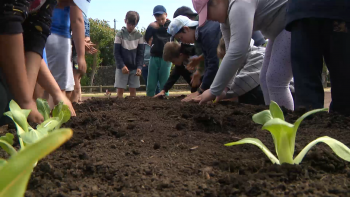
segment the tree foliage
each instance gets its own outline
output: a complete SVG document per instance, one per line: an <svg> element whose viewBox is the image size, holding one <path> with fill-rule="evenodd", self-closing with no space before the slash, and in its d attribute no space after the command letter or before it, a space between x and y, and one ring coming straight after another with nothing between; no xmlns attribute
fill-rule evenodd
<svg viewBox="0 0 350 197"><path fill-rule="evenodd" d="M94 55L86 54L86 60L88 68L87 69L87 75L82 78L81 84L84 86L88 85L92 85L94 76L96 74L98 67L102 65L106 66L115 65L113 50L115 33L113 28L110 27L107 21L103 20L95 19L89 19L90 25L90 38L92 42L96 44L96 48L100 51ZM96 65L94 65L94 56L96 56Z"/></svg>

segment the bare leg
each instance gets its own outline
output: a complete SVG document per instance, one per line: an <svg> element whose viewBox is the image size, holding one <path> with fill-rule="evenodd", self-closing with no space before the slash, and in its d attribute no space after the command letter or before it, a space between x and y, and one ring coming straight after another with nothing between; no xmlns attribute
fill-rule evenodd
<svg viewBox="0 0 350 197"><path fill-rule="evenodd" d="M71 102L77 102L81 101L81 85L80 83L81 77L80 73L76 70L73 70L74 78L75 83L74 90L72 93Z"/></svg>
<svg viewBox="0 0 350 197"><path fill-rule="evenodd" d="M132 97L136 97L136 88L129 88L131 98Z"/></svg>
<svg viewBox="0 0 350 197"><path fill-rule="evenodd" d="M45 92L44 88L43 88L37 83L34 90L34 95L33 97L35 101L37 99L40 98L44 99L44 92Z"/></svg>
<svg viewBox="0 0 350 197"><path fill-rule="evenodd" d="M123 98L124 89L120 88L118 88L117 91L117 97L119 98Z"/></svg>

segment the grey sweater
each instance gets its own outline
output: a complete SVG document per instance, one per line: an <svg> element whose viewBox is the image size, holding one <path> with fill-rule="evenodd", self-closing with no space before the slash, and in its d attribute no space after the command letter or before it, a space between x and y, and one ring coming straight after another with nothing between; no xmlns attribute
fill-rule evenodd
<svg viewBox="0 0 350 197"><path fill-rule="evenodd" d="M284 24L287 0L229 0L228 17L226 23L221 24L221 29L223 37L225 41L226 49L226 54L221 64L214 81L211 86L211 93L216 96L220 95L230 81L230 80L244 64L245 57L248 51L253 31L257 31L260 30L264 36L270 39L275 39L284 28Z"/></svg>

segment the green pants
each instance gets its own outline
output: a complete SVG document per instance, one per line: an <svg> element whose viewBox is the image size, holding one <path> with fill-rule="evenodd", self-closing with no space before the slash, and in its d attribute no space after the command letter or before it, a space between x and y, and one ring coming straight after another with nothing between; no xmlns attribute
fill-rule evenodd
<svg viewBox="0 0 350 197"><path fill-rule="evenodd" d="M150 60L148 71L147 88L146 93L147 91L147 96L151 97L155 95L155 93L158 81L159 81L160 86L161 91L162 90L168 79L170 74L171 66L171 62L167 62L162 59L163 58L157 57L151 57ZM165 94L168 95L168 93Z"/></svg>

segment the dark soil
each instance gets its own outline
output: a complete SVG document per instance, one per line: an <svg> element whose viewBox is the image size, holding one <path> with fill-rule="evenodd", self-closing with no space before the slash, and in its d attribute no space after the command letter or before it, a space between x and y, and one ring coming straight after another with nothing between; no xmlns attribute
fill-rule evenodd
<svg viewBox="0 0 350 197"><path fill-rule="evenodd" d="M224 144L247 137L259 138L275 154L272 138L269 132L261 130L261 126L253 123L251 119L252 115L265 109L265 106L253 106L230 103L222 103L215 105L201 106L191 103L181 103L179 98L166 99L126 98L125 100L109 99L94 99L76 106L77 116L64 126L74 129L74 137L60 148L38 163L31 178L26 195L35 197L48 196L52 197L73 196L95 196L99 197L110 196L151 197L192 196L219 197L232 196L350 196L350 174L349 163L334 155L328 146L319 144L308 153L301 165L273 165L260 149L252 145L243 145L225 148ZM307 144L318 137L325 136L333 137L350 146L350 119L340 116L320 113L303 122L297 134L296 154ZM286 119L293 123L304 111L299 111L292 114L286 111Z"/></svg>

